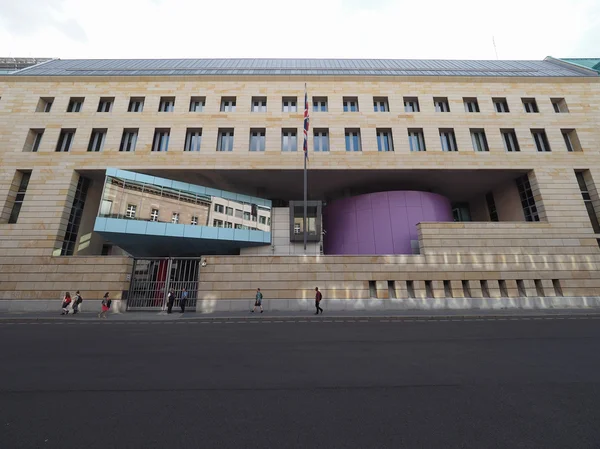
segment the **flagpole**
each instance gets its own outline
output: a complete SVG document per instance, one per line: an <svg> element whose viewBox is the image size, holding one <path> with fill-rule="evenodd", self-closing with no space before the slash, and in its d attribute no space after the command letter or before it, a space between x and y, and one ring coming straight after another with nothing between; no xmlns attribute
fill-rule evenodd
<svg viewBox="0 0 600 449"><path fill-rule="evenodd" d="M307 124L306 122L308 118L307 116L308 112L307 93L307 87L305 82L305 105L304 128L304 168L304 196L303 229L304 252L306 253L307 247L307 187L307 128Z"/></svg>

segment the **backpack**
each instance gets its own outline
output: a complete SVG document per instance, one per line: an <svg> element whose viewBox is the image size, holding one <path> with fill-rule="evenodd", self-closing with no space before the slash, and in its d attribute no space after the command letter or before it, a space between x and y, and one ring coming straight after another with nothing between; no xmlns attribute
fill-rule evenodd
<svg viewBox="0 0 600 449"><path fill-rule="evenodd" d="M78 304L78 305L82 303L83 301L83 299L81 295L77 295L76 304Z"/></svg>

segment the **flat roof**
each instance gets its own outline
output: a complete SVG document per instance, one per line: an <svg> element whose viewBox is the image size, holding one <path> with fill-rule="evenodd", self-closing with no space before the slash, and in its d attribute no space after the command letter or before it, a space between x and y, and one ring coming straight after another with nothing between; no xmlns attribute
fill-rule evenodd
<svg viewBox="0 0 600 449"><path fill-rule="evenodd" d="M8 76L176 76L246 76L250 75L285 76L465 76L488 77L591 77L599 75L588 70L572 65L559 64L551 60L439 60L381 59L65 59L54 59L18 71Z"/></svg>

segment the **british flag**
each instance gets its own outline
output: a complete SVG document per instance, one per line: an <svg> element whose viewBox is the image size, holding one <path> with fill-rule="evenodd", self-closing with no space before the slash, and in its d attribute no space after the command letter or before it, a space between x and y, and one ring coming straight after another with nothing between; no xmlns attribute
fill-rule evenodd
<svg viewBox="0 0 600 449"><path fill-rule="evenodd" d="M308 159L308 142L309 120L309 110L308 99L306 85L305 83L305 91L304 114L304 139L303 148L304 154L306 159Z"/></svg>

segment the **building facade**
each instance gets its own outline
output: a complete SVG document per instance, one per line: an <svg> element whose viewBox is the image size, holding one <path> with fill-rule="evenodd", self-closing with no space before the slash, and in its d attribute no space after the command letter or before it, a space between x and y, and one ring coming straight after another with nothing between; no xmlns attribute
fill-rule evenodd
<svg viewBox="0 0 600 449"><path fill-rule="evenodd" d="M461 306L477 300L493 307L509 306L527 298L554 304L582 304L599 295L600 184L600 78L595 71L550 59L539 61L281 60L52 60L0 77L0 298L5 306L57 299L67 290L81 289L93 300L109 290L115 298L130 296L137 275L159 282L177 281L177 260L202 258L189 279L200 308L230 310L245 305L259 286L274 309L304 307L317 285L334 307ZM308 246L303 247L303 120L305 85L311 117L308 144ZM173 257L168 267L150 261Z"/></svg>

